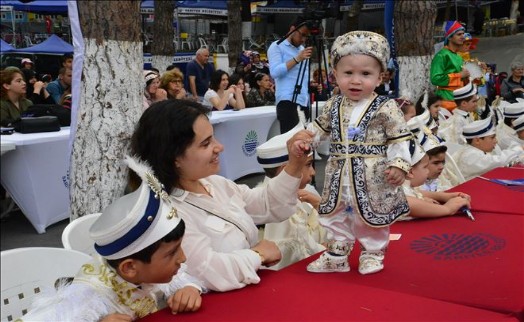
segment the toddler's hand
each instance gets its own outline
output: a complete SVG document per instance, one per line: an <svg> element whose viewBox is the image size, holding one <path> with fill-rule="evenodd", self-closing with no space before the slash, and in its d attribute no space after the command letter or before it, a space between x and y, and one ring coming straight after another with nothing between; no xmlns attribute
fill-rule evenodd
<svg viewBox="0 0 524 322"><path fill-rule="evenodd" d="M301 202L305 202L309 203L316 209L320 208L319 207L320 202L321 198L313 193L310 192L304 189L299 189L297 193L298 197L298 198Z"/></svg>
<svg viewBox="0 0 524 322"><path fill-rule="evenodd" d="M398 186L400 185L404 182L406 174L404 171L398 168L394 167L389 167L389 168L385 170L386 179L388 183L394 186Z"/></svg>
<svg viewBox="0 0 524 322"><path fill-rule="evenodd" d="M198 289L192 286L187 286L177 291L174 295L169 297L167 302L173 314L176 314L182 312L192 312L197 310L201 307L202 299L200 293Z"/></svg>

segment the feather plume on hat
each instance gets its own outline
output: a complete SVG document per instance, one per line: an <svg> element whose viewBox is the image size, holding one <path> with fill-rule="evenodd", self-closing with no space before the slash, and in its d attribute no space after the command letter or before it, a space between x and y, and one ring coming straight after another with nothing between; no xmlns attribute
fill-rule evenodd
<svg viewBox="0 0 524 322"><path fill-rule="evenodd" d="M153 170L147 162L141 161L138 157L134 157L127 155L124 160L125 164L139 176L143 182L146 182L152 191L159 197L165 200L168 198L168 195L163 184L158 180L154 174Z"/></svg>
<svg viewBox="0 0 524 322"><path fill-rule="evenodd" d="M424 109L428 109L428 104L429 94L427 88L424 92L423 101L422 99L421 105Z"/></svg>

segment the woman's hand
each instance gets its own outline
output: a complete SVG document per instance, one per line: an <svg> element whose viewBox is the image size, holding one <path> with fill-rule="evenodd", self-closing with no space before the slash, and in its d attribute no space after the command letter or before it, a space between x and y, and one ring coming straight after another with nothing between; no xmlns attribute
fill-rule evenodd
<svg viewBox="0 0 524 322"><path fill-rule="evenodd" d="M308 159L308 155L312 152L312 148L314 133L310 131L306 130L301 130L291 137L287 142L287 146L289 158L289 161L284 170L290 175L298 178L302 178L302 170L306 163Z"/></svg>
<svg viewBox="0 0 524 322"><path fill-rule="evenodd" d="M167 100L167 93L164 89L160 88L159 87L155 93L155 97L154 101L156 102L160 101Z"/></svg>
<svg viewBox="0 0 524 322"><path fill-rule="evenodd" d="M45 83L41 81L36 81L33 86L34 86L33 94L34 93L40 95L43 88L45 88Z"/></svg>
<svg viewBox="0 0 524 322"><path fill-rule="evenodd" d="M262 265L269 267L275 265L282 259L282 255L280 250L276 244L272 241L267 240L263 239L256 245L251 249L257 252L261 257Z"/></svg>

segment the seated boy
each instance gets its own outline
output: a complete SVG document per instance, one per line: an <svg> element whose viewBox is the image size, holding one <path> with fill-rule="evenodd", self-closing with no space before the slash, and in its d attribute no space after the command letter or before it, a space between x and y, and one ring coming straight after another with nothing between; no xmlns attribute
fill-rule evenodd
<svg viewBox="0 0 524 322"><path fill-rule="evenodd" d="M505 102L498 107L503 109L503 122L499 122L497 126L496 132L499 146L502 150L515 146L519 146L524 149L524 141L519 138L514 127L514 121L521 116L524 116L524 99L518 98L516 103Z"/></svg>
<svg viewBox="0 0 524 322"><path fill-rule="evenodd" d="M282 260L277 264L269 268L277 270L299 261L325 249L322 244L325 240L325 232L318 222L318 214L317 209L319 205L320 199L318 192L309 184L316 173L312 165L313 161L313 153L309 153L307 165L302 169L302 179L298 193L296 213L283 222L266 224L264 230L264 239L270 240L275 242L279 248L282 254ZM288 160L288 153L286 143L295 133L303 128L299 125L297 127L283 134L275 136L257 148L257 159L264 169L266 176L263 184L266 184L269 179L278 175L284 168Z"/></svg>
<svg viewBox="0 0 524 322"><path fill-rule="evenodd" d="M128 166L139 175L142 180L140 187L135 191L120 198L106 208L90 229L90 236L95 242L95 249L100 255L82 267L70 285L61 285L56 292L49 292L36 299L28 313L20 318L25 321L129 321L141 318L160 309L165 300L174 314L199 310L201 303L201 294L203 290L198 281L186 273L183 263L186 259L181 244L185 229L184 223L177 215L176 210L170 202L169 197L148 167L128 157Z"/></svg>
<svg viewBox="0 0 524 322"><path fill-rule="evenodd" d="M438 135L448 142L462 144L466 144L466 141L462 135L462 128L467 124L471 123L473 119L470 114L471 113L476 111L478 99L477 90L476 86L470 83L469 83L463 87L453 91L455 102L457 106L453 111L453 115L439 125Z"/></svg>
<svg viewBox="0 0 524 322"><path fill-rule="evenodd" d="M467 145L464 146L455 153L453 157L466 180L473 178L495 168L520 163L524 160L523 149L518 147L503 150L497 149L497 152L494 152L497 144L497 140L495 130L495 126L491 116L485 119L476 121L463 127L463 134L467 141Z"/></svg>
<svg viewBox="0 0 524 322"><path fill-rule="evenodd" d="M412 139L410 146L410 152L412 157L411 162L412 166L405 181L402 186L408 202L410 209L409 215L403 217L404 221L416 218L434 218L453 215L457 213L462 207L470 208L470 196L461 192L447 193L449 192L419 190L418 188L426 182L429 172L429 157L419 143L417 139ZM437 149L440 143L432 140L426 140L424 146L430 150Z"/></svg>
<svg viewBox="0 0 524 322"><path fill-rule="evenodd" d="M519 139L523 142L523 147L524 145L524 115L523 115L514 120L512 124L513 126L513 130L515 131L518 138Z"/></svg>
<svg viewBox="0 0 524 322"><path fill-rule="evenodd" d="M430 160L428 167L430 172L428 176L428 181L421 187L423 190L438 191L446 190L465 181L459 170L456 167L451 157L447 152L447 148L441 138L434 134L433 130L436 126L436 122L430 113L428 109L424 109L422 113L414 117L407 122L409 129L418 140L425 150Z"/></svg>

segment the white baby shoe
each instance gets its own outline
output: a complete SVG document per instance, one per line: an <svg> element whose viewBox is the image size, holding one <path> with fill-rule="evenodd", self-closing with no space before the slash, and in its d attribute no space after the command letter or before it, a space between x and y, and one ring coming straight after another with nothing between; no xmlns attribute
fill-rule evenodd
<svg viewBox="0 0 524 322"><path fill-rule="evenodd" d="M384 252L380 251L372 252L366 251L362 251L359 258L359 273L364 275L369 274L376 273L380 271L384 268L383 262L384 258Z"/></svg>
<svg viewBox="0 0 524 322"><path fill-rule="evenodd" d="M343 272L349 272L350 268L348 262L348 256L344 255L338 256L330 255L326 250L318 259L310 263L307 267L307 271L317 273Z"/></svg>

